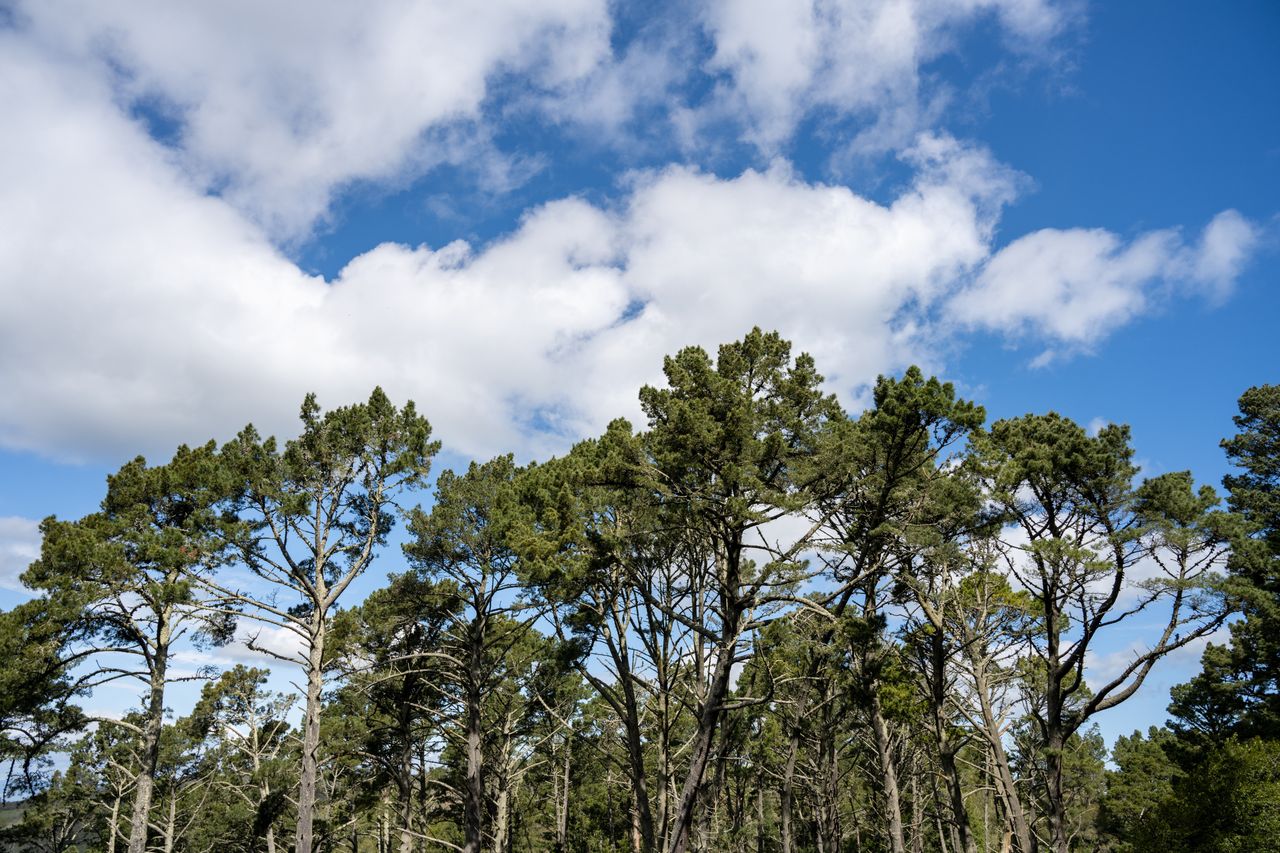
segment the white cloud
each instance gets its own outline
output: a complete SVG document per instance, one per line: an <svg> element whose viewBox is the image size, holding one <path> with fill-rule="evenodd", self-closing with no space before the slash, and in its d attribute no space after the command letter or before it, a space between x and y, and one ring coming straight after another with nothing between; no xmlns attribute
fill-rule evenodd
<svg viewBox="0 0 1280 853"><path fill-rule="evenodd" d="M414 398L452 449L477 456L511 449L540 454L596 430L616 414L634 414L638 384L660 378L661 357L689 343L713 347L757 325L777 329L814 354L834 389L844 392L911 361L938 362L932 350L949 331L935 319L960 282L978 283L950 304L966 323L1035 330L1052 340L1091 340L1143 309L1152 276L1230 276L1248 251L1232 218L1217 220L1197 247L1187 250L1167 231L1124 245L1104 231L1037 232L991 256L1001 208L1015 196L1021 180L982 149L926 134L903 155L917 177L888 204L874 203L844 187L807 183L781 163L726 179L683 166L637 175L617 206L602 208L571 197L535 207L507 237L478 248L459 242L438 248L385 244L353 260L332 283L301 273L250 219L225 199L208 196L164 147L118 110L109 86L94 72L49 59L44 50L11 34L0 35L0 108L14 131L0 136L0 364L0 445L64 457L168 453L176 443L228 437L250 419L266 432L292 432L297 403L311 389L329 406L362 398L376 382L398 399Z"/></svg>
<svg viewBox="0 0 1280 853"><path fill-rule="evenodd" d="M711 0L705 11L705 27L716 45L708 69L728 76L720 90L721 108L747 115L753 142L770 151L789 138L803 117L819 111L861 115L871 120L862 133L863 144L887 150L907 143L924 126L931 109L922 79L921 66L949 50L959 32L984 18L994 18L1009 44L1024 52L1042 51L1073 17L1068 4L1039 0L814 0L781 4L766 0Z"/></svg>
<svg viewBox="0 0 1280 853"><path fill-rule="evenodd" d="M20 591L24 589L18 578L39 555L40 547L39 521L21 517L0 517L0 589Z"/></svg>
<svg viewBox="0 0 1280 853"><path fill-rule="evenodd" d="M689 9L662 10L614 47L614 20L606 0L500 0L484 3L379 0L358 4L325 1L100 4L91 0L20 0L13 17L19 37L65 69L85 72L111 88L115 109L158 117L173 158L193 185L225 198L280 243L305 239L341 191L360 182L399 186L441 164L459 165L498 190L529 166L491 142L503 118L531 106L536 119L567 122L623 148L636 138L624 132L644 112L646 128L669 128L699 160L716 146L699 128L723 120L748 127L748 136L765 151L774 152L806 116L824 113L859 117L862 147L898 151L935 120L946 93L923 85L922 65L951 49L957 37L976 24L991 21L1014 51L1041 54L1072 18L1072 0L818 0L806 3L707 0Z"/></svg>
<svg viewBox="0 0 1280 853"><path fill-rule="evenodd" d="M953 322L1017 336L1031 333L1052 344L1034 363L1043 364L1060 354L1058 347L1069 350L1089 347L1149 308L1154 297L1166 295L1170 287L1221 294L1228 290L1257 242L1256 229L1237 212L1229 210L1215 216L1194 244L1186 244L1176 230L1152 231L1125 242L1117 234L1101 229L1043 229L1017 239L997 252L982 269L973 285L956 296L947 308Z"/></svg>
<svg viewBox="0 0 1280 853"><path fill-rule="evenodd" d="M27 38L67 65L92 70L99 79L110 77L121 102L157 109L177 124L177 158L200 185L213 187L278 237L302 235L325 210L335 190L355 180L385 181L418 174L434 163L477 155L472 144L485 135L474 131L495 76L519 73L528 86L553 90L579 80L608 56L610 23L604 0L571 0L409 3L386 0L360 3L320 2L98 3L91 0L41 0L22 4L19 14Z"/></svg>
<svg viewBox="0 0 1280 853"><path fill-rule="evenodd" d="M686 168L641 176L623 208L609 212L569 198L531 210L513 234L479 250L458 243L438 249L387 244L353 260L332 284L303 274L225 200L205 196L139 126L120 115L97 76L45 61L39 52L9 36L0 57L0 108L22 132L0 137L0 224L7 236L0 253L0 388L11 403L0 422L0 443L66 456L168 451L175 442L228 436L251 418L267 431L290 431L301 395L314 388L330 406L359 398L378 382L399 399L414 397L455 449L479 454L527 445L521 424L531 414L576 436L633 404L639 381L657 378L662 355L690 342L713 346L739 336L754 323L778 328L813 348L844 386L862 382L916 353L916 328L895 321L908 302L934 299L952 277L984 259L1006 180L982 152L926 139L920 179L889 206L876 205L844 188L805 184L781 166L726 181ZM618 324L629 304L645 302L641 316Z"/></svg>
<svg viewBox="0 0 1280 853"><path fill-rule="evenodd" d="M1189 255L1182 262L1188 267L1182 275L1192 283L1206 288L1212 295L1222 299L1229 294L1234 282L1249 259L1260 238L1259 229L1235 210L1227 210L1216 216L1204 230L1197 245L1188 249Z"/></svg>

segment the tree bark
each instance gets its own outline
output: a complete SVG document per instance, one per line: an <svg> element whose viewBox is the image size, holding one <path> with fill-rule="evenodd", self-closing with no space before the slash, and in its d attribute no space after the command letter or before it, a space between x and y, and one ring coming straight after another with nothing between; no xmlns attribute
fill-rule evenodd
<svg viewBox="0 0 1280 853"><path fill-rule="evenodd" d="M788 755L783 774L783 782L779 800L779 808L781 853L794 853L793 818L794 786L794 772L798 754L800 737L798 730L793 732L790 739Z"/></svg>
<svg viewBox="0 0 1280 853"><path fill-rule="evenodd" d="M712 748L715 733L723 713L723 703L728 694L730 677L737 648L736 614L732 614L731 623L725 626L724 636L733 638L721 644L714 674L705 700L699 712L697 729L692 746L690 767L677 806L668 853L684 853L688 850L695 809Z"/></svg>
<svg viewBox="0 0 1280 853"><path fill-rule="evenodd" d="M310 645L307 669L307 689L299 787L295 853L313 853L313 825L318 775L318 749L320 737L320 719L323 684L323 658L326 628L324 615L318 607L312 617L310 629Z"/></svg>
<svg viewBox="0 0 1280 853"><path fill-rule="evenodd" d="M485 809L483 778L482 722L480 711L480 698L477 691L472 689L467 696L466 743L466 777L464 793L464 853L480 853L482 847ZM473 672L474 684L479 684L480 673Z"/></svg>
<svg viewBox="0 0 1280 853"><path fill-rule="evenodd" d="M882 772L882 784L885 801L886 815L889 823L888 830L891 853L905 853L905 847L897 772L892 753L892 745L887 722L884 717L878 693L873 687L870 714L877 754Z"/></svg>
<svg viewBox="0 0 1280 853"><path fill-rule="evenodd" d="M1033 853L1033 849L1029 824L1019 796L1002 740L999 724L995 718L985 665L976 651L972 656L973 673L975 689L983 719L983 726L1006 818L1017 845L1019 853Z"/></svg>
<svg viewBox="0 0 1280 853"><path fill-rule="evenodd" d="M169 627L167 614L163 614L157 630L157 641L150 663L149 688L141 754L142 762L135 779L135 794L132 809L128 853L145 853L148 839L149 819L154 789L154 780L160 752L160 741L163 724L164 699L169 641Z"/></svg>

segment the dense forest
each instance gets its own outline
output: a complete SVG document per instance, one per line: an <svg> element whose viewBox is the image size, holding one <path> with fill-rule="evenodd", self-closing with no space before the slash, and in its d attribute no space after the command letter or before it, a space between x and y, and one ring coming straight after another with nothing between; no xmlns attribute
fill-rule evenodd
<svg viewBox="0 0 1280 853"><path fill-rule="evenodd" d="M109 478L100 510L79 520L45 519L40 556L22 577L33 598L0 615L0 711L8 804L2 844L12 851L378 851L633 851L639 853L1251 851L1280 849L1280 386L1247 389L1225 450L1233 469L1222 496L1184 471L1142 478L1124 425L1089 431L1055 412L998 420L917 369L877 381L867 410L851 416L825 390L816 364L776 335L756 330L712 356L695 346L665 360L665 385L640 389L644 427L617 420L561 457L521 467L510 455L433 476L431 427L411 402L399 408L379 389L362 403L326 411L308 397L297 437L280 443L247 427L229 443L180 447L166 465L134 459ZM1132 696L1163 658L1225 628L1230 640L1204 650L1201 673L1172 692L1169 723L1105 746L1095 719ZM257 652L263 664L194 672L174 655L238 642ZM90 714L87 699L111 683L141 692L120 719ZM199 701L173 708L174 682L199 679ZM1104 673L1096 657L1128 648ZM369 577L387 581L360 601Z"/></svg>

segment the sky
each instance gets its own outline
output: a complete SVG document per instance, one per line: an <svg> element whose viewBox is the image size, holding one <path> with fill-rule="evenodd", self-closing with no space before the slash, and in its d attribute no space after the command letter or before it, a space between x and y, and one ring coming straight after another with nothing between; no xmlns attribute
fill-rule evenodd
<svg viewBox="0 0 1280 853"><path fill-rule="evenodd" d="M814 355L830 389L856 413L876 376L919 363L1000 418L1054 409L1088 426L1127 422L1145 475L1188 469L1212 485L1228 470L1219 446L1244 388L1277 380L1279 299L1271 273L1280 254L1280 7L1270 1L1089 3L1078 0L692 0L676 3L549 0L206 3L0 0L0 607L23 600L17 577L38 551L37 520L94 511L107 474L138 453L160 462L179 444L228 439L250 420L264 432L289 436L305 392L331 407L366 398L374 384L418 404L444 444L444 467L511 451L521 460L547 458L622 415L640 421L636 389L661 379L662 357L692 343L711 349L762 325ZM1098 718L1108 738L1163 720L1168 688L1196 671L1196 651L1163 663L1132 702ZM1121 659L1131 638L1117 637L1098 659L1099 672ZM392 551L371 572L379 577L401 565Z"/></svg>

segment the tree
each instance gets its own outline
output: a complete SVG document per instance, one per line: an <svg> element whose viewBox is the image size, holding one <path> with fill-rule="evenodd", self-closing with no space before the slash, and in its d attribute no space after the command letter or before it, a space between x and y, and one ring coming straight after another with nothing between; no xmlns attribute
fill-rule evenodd
<svg viewBox="0 0 1280 853"><path fill-rule="evenodd" d="M279 448L274 438L263 440L251 425L221 449L220 460L232 482L233 495L226 503L228 518L222 529L238 561L255 579L292 598L284 604L259 589L239 590L229 580L203 581L230 606L243 606L251 618L290 634L300 645L297 653L285 653L263 644L257 635L248 645L287 663L301 666L306 680L295 853L312 853L317 783L317 764L328 629L334 608L355 579L368 568L393 525L396 501L402 494L423 486L439 444L430 441L431 427L410 402L398 410L378 387L367 401L322 413L314 395L308 395L301 408L302 433Z"/></svg>
<svg viewBox="0 0 1280 853"><path fill-rule="evenodd" d="M414 572L391 576L388 587L375 591L358 607L342 612L335 621L333 640L347 683L335 701L344 711L361 716L364 730L359 749L368 758L371 787L391 782L395 789L400 851L411 853L416 838L425 834L414 813L415 782L426 781L414 776L419 755L429 748L437 752L448 704L449 664L443 636L458 617L459 602L450 584L435 582Z"/></svg>
<svg viewBox="0 0 1280 853"><path fill-rule="evenodd" d="M665 524L649 493L635 487L635 471L644 461L641 439L624 420L612 422L602 437L577 444L568 455L527 472L523 492L533 511L532 527L521 536L522 578L541 605L578 672L611 709L621 728L624 760L620 769L629 777L632 793L632 821L643 852L664 846L670 823L673 780L678 772L676 734L688 720L690 670L700 667L699 644L693 641L696 606L688 594L686 566L689 545L678 528Z"/></svg>
<svg viewBox="0 0 1280 853"><path fill-rule="evenodd" d="M1228 565L1231 591L1237 596L1245 618L1230 624L1231 640L1228 646L1208 645L1202 659L1203 671L1187 684L1174 688L1171 708L1175 729L1185 733L1194 731L1217 741L1231 735L1280 738L1280 385L1264 385L1248 389L1239 399L1240 414L1234 418L1239 433L1221 443L1229 459L1241 472L1224 477L1229 506L1244 522L1234 528Z"/></svg>
<svg viewBox="0 0 1280 853"><path fill-rule="evenodd" d="M1203 761L1191 771L1175 777L1172 782L1173 793L1157 807L1152 818L1139 828L1134 846L1136 853L1241 853L1248 851L1271 853L1280 850L1280 742L1255 738L1243 741L1231 738L1205 754Z"/></svg>
<svg viewBox="0 0 1280 853"><path fill-rule="evenodd" d="M212 742L210 751L218 766L213 783L226 789L232 797L243 802L252 817L252 839L263 838L268 853L275 853L275 825L286 804L284 798L285 782L291 775L282 768L280 758L287 750L290 728L285 718L297 697L265 690L269 671L237 665L205 686L191 717L191 727Z"/></svg>
<svg viewBox="0 0 1280 853"><path fill-rule="evenodd" d="M701 348L687 348L664 362L668 388L643 387L640 400L650 427L642 438L644 457L634 470L635 483L663 513L663 522L687 535L686 584L698 612L687 624L708 650L709 673L697 705L687 773L677 801L667 851L682 853L688 848L695 810L711 755L714 738L726 713L741 702L729 702L730 674L751 655L744 640L794 600L797 585L808 575L799 557L812 540L816 526L785 542L769 540L766 526L809 506L827 477L814 463L825 425L843 416L834 398L821 392L821 378L808 354L791 360L790 345L775 334L754 330L738 343L722 346L714 363Z"/></svg>
<svg viewBox="0 0 1280 853"><path fill-rule="evenodd" d="M1168 730L1151 727L1146 738L1136 731L1129 737L1119 736L1112 750L1112 761L1118 769L1107 773L1106 792L1102 801L1099 822L1102 829L1115 840L1112 846L1116 853L1129 853L1134 850L1134 840L1150 835L1159 807L1173 795L1173 782L1184 774L1166 751L1165 747L1174 737Z"/></svg>
<svg viewBox="0 0 1280 853"><path fill-rule="evenodd" d="M93 669L77 678L75 688L87 690L120 679L137 679L145 686L139 732L141 759L135 780L128 853L144 853L163 724L165 688L172 679L167 670L172 649L186 635L218 644L231 640L235 611L214 609L192 580L204 576L222 560L222 544L208 533L214 505L223 493L212 444L193 450L182 446L169 464L150 468L140 456L108 478L108 489L99 511L73 523L50 517L40 524L43 537L41 556L22 577L25 585L43 592L64 615L62 665L91 664ZM133 725L123 721L107 721L106 725Z"/></svg>
<svg viewBox="0 0 1280 853"><path fill-rule="evenodd" d="M892 724L885 712L882 687L897 655L884 636L887 608L894 587L906 586L916 593L917 604L929 618L942 625L942 613L932 605L929 567L941 567L949 539L953 542L977 523L977 491L968 481L946 471L947 459L986 418L982 407L956 398L952 385L926 378L914 366L899 380L880 376L876 384L873 408L838 432L825 461L841 473L842 488L816 504L828 531L823 550L832 555L828 573L841 585L827 600L834 615L844 620L852 658L858 674L858 689L864 698L881 776L892 852L904 853L905 848ZM950 744L943 742L944 771L955 785ZM962 805L953 790L952 807ZM949 656L941 645L933 651ZM943 727L935 731L945 741Z"/></svg>
<svg viewBox="0 0 1280 853"><path fill-rule="evenodd" d="M73 702L89 688L83 678L74 678L71 671L79 660L69 651L77 639L66 628L80 615L76 604L42 597L20 604L10 611L0 612L0 759L9 763L9 770L4 787L0 789L0 802L5 802L15 786L30 791L38 789L40 782L39 764L64 734L80 730L86 724L82 712Z"/></svg>
<svg viewBox="0 0 1280 853"><path fill-rule="evenodd" d="M403 547L406 555L424 579L443 581L436 587L444 602L441 608L447 624L434 655L444 664L441 668L442 683L450 688L460 717L458 728L466 769L463 789L465 853L478 853L488 840L497 851L505 850L510 829L511 785L515 773L513 743L531 709L518 684L539 662L537 636L531 627L539 612L517 597L519 554L514 539L527 525L527 505L518 498L515 482L519 472L510 454L482 464L472 464L463 476L444 471L437 482L434 506L429 514L415 509L408 524L415 539Z"/></svg>
<svg viewBox="0 0 1280 853"><path fill-rule="evenodd" d="M1067 742L1093 715L1121 703L1136 692L1159 658L1217 629L1228 613L1215 587L1214 567L1226 548L1213 508L1218 500L1209 487L1193 492L1189 472L1180 472L1148 480L1135 490L1128 428L1110 425L1091 436L1071 421L1052 413L996 422L978 441L978 469L985 479L989 497L1003 512L1016 537L1009 540L1007 565L1011 575L1033 600L1039 629L1029 636L1036 684L1031 708L1043 755L1051 843L1056 853L1068 853L1069 843L1063 773ZM1159 637L1121 666L1119 674L1089 691L1085 682L1085 656L1101 632L1163 604L1168 608ZM1155 563L1153 577L1140 581L1134 576L1143 557Z"/></svg>

